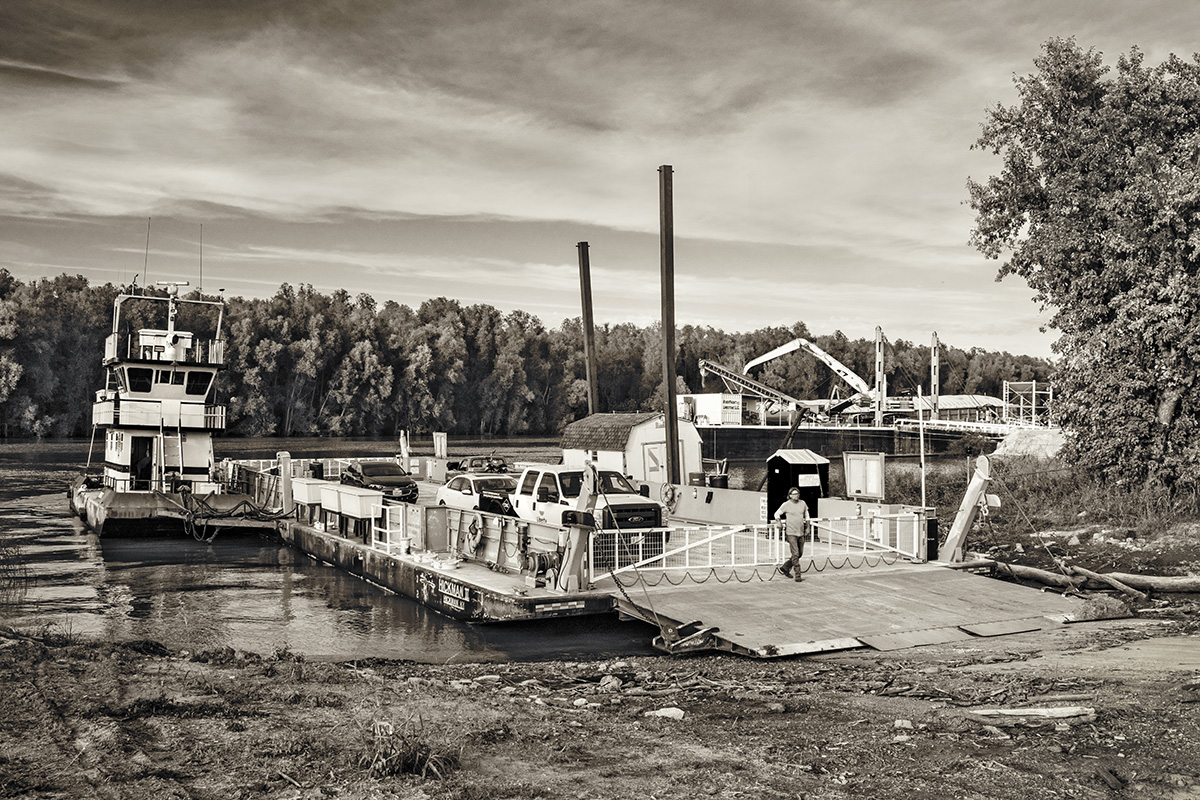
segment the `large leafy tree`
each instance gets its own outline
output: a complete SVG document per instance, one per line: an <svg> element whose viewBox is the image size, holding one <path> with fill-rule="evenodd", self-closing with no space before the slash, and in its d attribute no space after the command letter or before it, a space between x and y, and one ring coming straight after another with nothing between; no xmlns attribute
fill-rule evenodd
<svg viewBox="0 0 1200 800"><path fill-rule="evenodd" d="M989 257L1004 260L997 279L1012 274L1024 279L1053 314L1050 325L1062 333L1054 348L1060 357L1056 379L1056 415L1067 436L1067 457L1108 477L1137 481L1152 480L1177 489L1200 486L1200 387L1196 381L1200 358L1200 194L1200 59L1185 60L1172 56L1152 67L1136 48L1120 58L1114 72L1103 64L1100 52L1080 48L1073 39L1047 41L1033 74L1015 79L1018 104L989 110L977 146L1002 157L1002 172L981 183L969 181L970 202L977 215L971 242Z"/></svg>

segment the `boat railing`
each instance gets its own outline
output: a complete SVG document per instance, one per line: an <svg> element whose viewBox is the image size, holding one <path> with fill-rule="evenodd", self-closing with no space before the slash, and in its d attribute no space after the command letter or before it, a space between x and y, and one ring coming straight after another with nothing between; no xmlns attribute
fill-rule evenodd
<svg viewBox="0 0 1200 800"><path fill-rule="evenodd" d="M245 460L231 461L225 460L218 465L218 470L222 475L223 480L233 492L248 495L258 505L265 508L279 509L283 507L283 498L279 475L270 471L275 462L265 461L249 461Z"/></svg>
<svg viewBox="0 0 1200 800"><path fill-rule="evenodd" d="M165 420L162 400L123 400L114 396L100 399L93 403L92 422L96 426L141 425L156 425ZM178 405L178 418L166 424L177 424L185 429L225 430L226 424L226 408L222 405L194 403L183 403Z"/></svg>
<svg viewBox="0 0 1200 800"><path fill-rule="evenodd" d="M810 527L809 540L814 546L818 541L823 545L819 550L828 555L849 554L892 553L916 561L925 561L927 520L924 515L914 512L895 514L881 514L868 516L818 518L813 520ZM816 554L815 549L809 549L810 553Z"/></svg>
<svg viewBox="0 0 1200 800"><path fill-rule="evenodd" d="M782 560L785 547L781 529L771 525L744 525L740 526L700 526L618 531L600 530L593 532L589 546L589 561L592 581L635 570L706 570L732 568L751 568L777 564Z"/></svg>
<svg viewBox="0 0 1200 800"><path fill-rule="evenodd" d="M224 364L224 339L194 340L189 348L180 347L178 352L172 352L172 348L162 344L147 344L142 342L141 331L137 334L126 334L112 333L105 338L105 354L104 363L108 364L119 360L134 361L175 361L182 363L211 366L219 366Z"/></svg>
<svg viewBox="0 0 1200 800"><path fill-rule="evenodd" d="M414 539L420 539L420 531L423 527L423 515L419 506L400 503L375 506L376 516L371 528L370 546L374 549L382 551L390 555L406 555L411 552Z"/></svg>
<svg viewBox="0 0 1200 800"><path fill-rule="evenodd" d="M500 573L541 572L557 565L561 529L552 525L524 521L511 516L439 506L423 506L406 503L383 503L373 507L370 544L375 549L394 555L409 555L457 561L466 560L485 564Z"/></svg>
<svg viewBox="0 0 1200 800"><path fill-rule="evenodd" d="M396 458L387 456L366 456L366 457L321 459L326 480L339 480L341 476L350 466L365 463L396 463Z"/></svg>
<svg viewBox="0 0 1200 800"><path fill-rule="evenodd" d="M226 408L222 405L206 405L204 409L204 428L211 430L224 430L226 426Z"/></svg>
<svg viewBox="0 0 1200 800"><path fill-rule="evenodd" d="M175 471L168 471L164 476L157 475L146 478L118 477L108 475L103 478L103 485L118 492L157 492L167 494L177 494L184 488L197 496L221 493L222 489L220 482L190 478L181 478Z"/></svg>

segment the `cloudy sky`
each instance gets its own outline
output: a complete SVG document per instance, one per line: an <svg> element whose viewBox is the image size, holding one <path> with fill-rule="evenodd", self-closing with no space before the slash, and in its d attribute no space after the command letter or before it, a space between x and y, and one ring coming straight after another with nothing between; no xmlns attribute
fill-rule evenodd
<svg viewBox="0 0 1200 800"><path fill-rule="evenodd" d="M3 0L0 20L0 265L23 280L69 272L95 283L184 279L230 295L268 296L285 281L416 305L436 295L534 313L550 328L579 313L577 241L589 241L596 321L650 323L659 317L659 165L673 166L677 321L739 331L804 321L813 333L869 338L878 324L889 338L926 343L934 330L948 344L1049 356L1052 336L1023 282L995 283L996 266L970 248L965 182L999 170L997 157L970 149L988 106L1014 103L1013 74L1028 74L1044 40L1065 35L1102 51L1109 64L1135 44L1154 62L1196 51L1193 2L857 0L584 0L304 0Z"/></svg>

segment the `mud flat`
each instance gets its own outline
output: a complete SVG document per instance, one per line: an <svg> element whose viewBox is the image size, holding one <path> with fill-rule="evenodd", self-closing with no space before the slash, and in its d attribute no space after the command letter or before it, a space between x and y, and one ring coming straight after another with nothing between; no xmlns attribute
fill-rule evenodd
<svg viewBox="0 0 1200 800"><path fill-rule="evenodd" d="M1186 798L1200 794L1200 616L1193 600L1178 600L1129 619L1081 623L1044 631L882 653L859 651L766 662L721 655L496 664L432 665L403 661L313 662L287 650L259 654L226 649L203 652L172 651L154 642L84 643L52 631L36 634L0 629L0 797L41 798L538 798L722 798L961 797Z"/></svg>

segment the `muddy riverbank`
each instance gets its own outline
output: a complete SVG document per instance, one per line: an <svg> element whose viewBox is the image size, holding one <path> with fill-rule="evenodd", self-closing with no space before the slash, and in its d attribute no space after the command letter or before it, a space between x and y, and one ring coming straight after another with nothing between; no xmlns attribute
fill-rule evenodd
<svg viewBox="0 0 1200 800"><path fill-rule="evenodd" d="M1148 609L1137 618L1073 624L1049 631L890 652L858 651L768 662L716 655L676 659L658 657L496 664L432 665L394 660L312 662L293 652L173 651L154 642L82 643L52 632L46 637L0 631L0 675L7 697L0 709L0 796L25 798L436 798L827 798L904 796L914 798L1191 798L1200 793L1200 638L1196 604L1178 600Z"/></svg>

